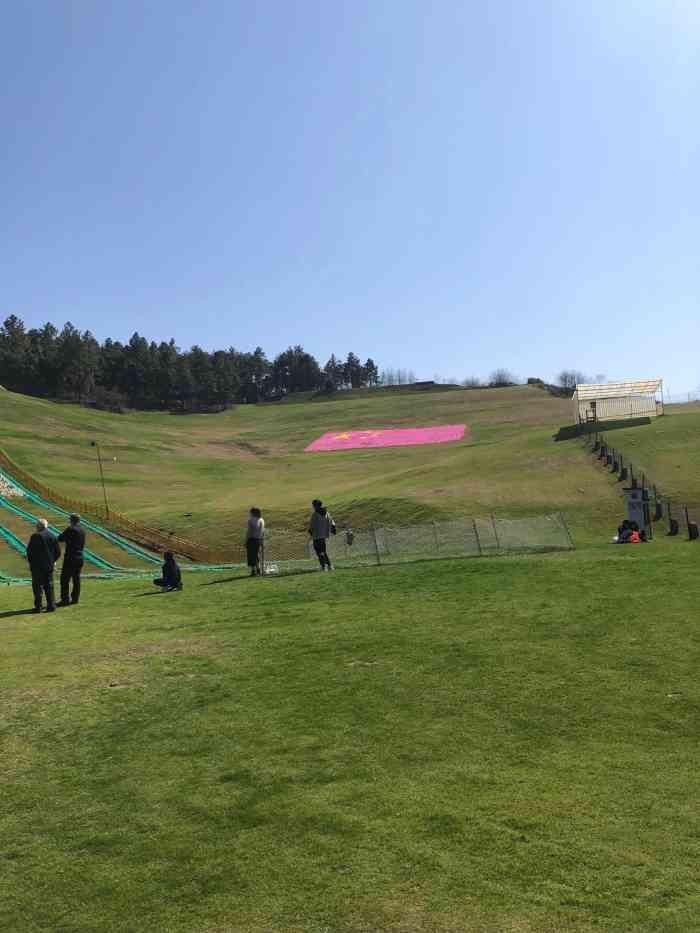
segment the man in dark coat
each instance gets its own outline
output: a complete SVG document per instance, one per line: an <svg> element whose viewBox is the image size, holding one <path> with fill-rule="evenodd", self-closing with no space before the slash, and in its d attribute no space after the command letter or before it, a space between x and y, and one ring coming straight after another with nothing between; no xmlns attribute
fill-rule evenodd
<svg viewBox="0 0 700 933"><path fill-rule="evenodd" d="M174 554L167 550L164 554L164 562L162 568L162 577L154 579L153 583L165 592L180 590L183 588L180 568L175 560Z"/></svg>
<svg viewBox="0 0 700 933"><path fill-rule="evenodd" d="M28 543L26 550L32 578L32 586L34 598L34 612L40 612L42 604L42 592L46 598L46 612L55 612L55 603L53 577L54 566L61 554L59 545L56 537L48 531L48 522L44 519L39 519L36 524L36 530L32 535Z"/></svg>
<svg viewBox="0 0 700 933"><path fill-rule="evenodd" d="M60 580L61 597L58 606L67 606L71 603L76 605L79 601L81 590L81 573L83 568L86 534L81 524L80 515L75 513L70 515L70 525L58 536L58 541L65 544L65 549ZM68 592L72 582L72 593Z"/></svg>

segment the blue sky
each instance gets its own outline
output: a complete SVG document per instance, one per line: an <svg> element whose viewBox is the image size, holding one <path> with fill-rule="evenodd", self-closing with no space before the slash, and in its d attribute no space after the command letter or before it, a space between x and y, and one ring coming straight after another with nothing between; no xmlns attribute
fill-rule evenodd
<svg viewBox="0 0 700 933"><path fill-rule="evenodd" d="M0 317L16 313L32 326L51 320L126 340L136 330L154 340L174 336L179 346L265 348L271 355L297 342L321 358L350 350L386 365L408 367L424 378L482 376L503 365L521 376L553 377L564 366L613 377L662 376L673 393L700 385L698 224L700 216L700 6L693 0L491 0L487 3L415 0L134 2L18 1L4 6L0 38Z"/></svg>

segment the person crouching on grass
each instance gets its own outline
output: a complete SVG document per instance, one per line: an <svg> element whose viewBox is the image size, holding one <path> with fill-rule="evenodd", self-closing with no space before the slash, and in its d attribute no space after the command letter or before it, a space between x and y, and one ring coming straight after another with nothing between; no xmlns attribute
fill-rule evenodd
<svg viewBox="0 0 700 933"><path fill-rule="evenodd" d="M153 581L154 585L162 588L164 592L178 591L183 589L180 569L175 560L174 554L170 551L164 552L164 563L162 567L162 577L158 578Z"/></svg>
<svg viewBox="0 0 700 933"><path fill-rule="evenodd" d="M265 533L265 525L260 508L253 507L250 510L247 524L245 541L247 556L247 564L251 571L250 576L262 575L261 560L261 554Z"/></svg>

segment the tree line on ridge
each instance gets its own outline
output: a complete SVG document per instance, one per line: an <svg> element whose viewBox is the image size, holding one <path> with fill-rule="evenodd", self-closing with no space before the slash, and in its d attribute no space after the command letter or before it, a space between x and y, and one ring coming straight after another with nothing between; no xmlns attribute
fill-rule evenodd
<svg viewBox="0 0 700 933"><path fill-rule="evenodd" d="M0 328L0 381L6 389L34 396L72 401L114 410L129 408L152 410L190 411L220 409L237 402L254 402L278 398L299 391L328 391L379 385L381 375L371 357L363 363L352 351L343 359L332 355L324 367L300 346L290 347L270 361L261 346L249 353L232 348L209 352L196 345L184 352L173 341L150 342L136 332L126 344L109 338L101 343L88 331L81 332L69 322L60 331L49 322L40 328L28 329L16 315L10 315Z"/></svg>

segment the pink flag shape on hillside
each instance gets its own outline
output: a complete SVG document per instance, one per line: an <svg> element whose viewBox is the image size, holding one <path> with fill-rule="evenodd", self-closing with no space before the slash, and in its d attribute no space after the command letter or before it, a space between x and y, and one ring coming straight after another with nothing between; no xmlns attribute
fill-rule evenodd
<svg viewBox="0 0 700 933"><path fill-rule="evenodd" d="M421 428L397 429L383 429L356 431L342 431L328 432L307 447L304 452L332 451L365 448L376 448L445 443L460 440L464 437L465 425L449 425Z"/></svg>

